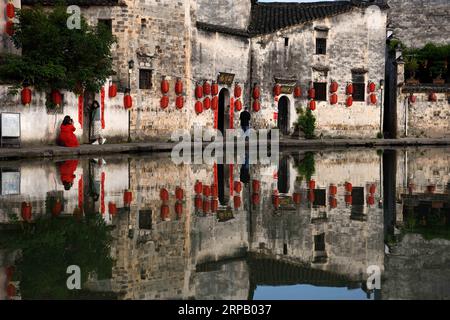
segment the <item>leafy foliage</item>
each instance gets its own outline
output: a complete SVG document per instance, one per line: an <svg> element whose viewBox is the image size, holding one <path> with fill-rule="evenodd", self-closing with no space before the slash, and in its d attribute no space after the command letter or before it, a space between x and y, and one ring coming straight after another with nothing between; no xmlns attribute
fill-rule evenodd
<svg viewBox="0 0 450 320"><path fill-rule="evenodd" d="M306 139L312 139L315 137L316 119L311 110L309 108L305 111L302 110L304 109L300 109L300 114L299 116L296 124L301 131L305 134Z"/></svg>
<svg viewBox="0 0 450 320"><path fill-rule="evenodd" d="M102 85L113 72L112 67L111 46L115 40L110 31L100 23L97 27L89 26L85 19L81 16L81 29L68 29L67 24L68 15L64 6L58 5L52 11L44 10L40 7L26 8L19 10L17 15L18 21L14 27L15 32L12 38L15 47L22 50L22 55L14 55L10 54L0 57L0 80L13 82L17 87L26 84L31 85L42 91L48 91L53 88L73 91L75 87L80 85L89 91L98 91Z"/></svg>
<svg viewBox="0 0 450 320"><path fill-rule="evenodd" d="M306 152L304 158L301 162L297 167L297 171L299 176L303 178L307 181L311 180L312 175L314 175L315 171L315 162L314 153L312 152Z"/></svg>

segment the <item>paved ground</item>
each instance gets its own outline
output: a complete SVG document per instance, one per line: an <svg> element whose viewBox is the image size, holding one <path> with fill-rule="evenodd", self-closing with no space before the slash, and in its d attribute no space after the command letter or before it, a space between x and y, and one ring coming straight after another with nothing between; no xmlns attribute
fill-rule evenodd
<svg viewBox="0 0 450 320"><path fill-rule="evenodd" d="M0 159L48 158L87 155L108 155L122 153L143 153L170 152L175 144L168 142L141 142L137 143L114 144L96 145L83 145L77 148L68 148L56 146L27 147L17 148L6 148L0 149ZM450 145L450 139L429 139L408 138L404 139L325 139L309 140L287 139L280 139L280 149L316 149L358 147L368 147L407 146L417 146L422 145L437 146Z"/></svg>

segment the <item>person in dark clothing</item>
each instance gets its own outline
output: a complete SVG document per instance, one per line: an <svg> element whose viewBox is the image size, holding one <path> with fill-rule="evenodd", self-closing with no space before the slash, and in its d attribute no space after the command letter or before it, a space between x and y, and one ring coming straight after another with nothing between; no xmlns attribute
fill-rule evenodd
<svg viewBox="0 0 450 320"><path fill-rule="evenodd" d="M241 127L245 134L246 134L250 127L250 123L251 117L250 113L248 111L248 107L245 107L245 109L242 113L241 111L240 117Z"/></svg>

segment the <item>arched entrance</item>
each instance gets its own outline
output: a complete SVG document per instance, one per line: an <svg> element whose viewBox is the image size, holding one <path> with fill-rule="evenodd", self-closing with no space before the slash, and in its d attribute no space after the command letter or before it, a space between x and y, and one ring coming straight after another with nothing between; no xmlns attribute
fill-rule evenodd
<svg viewBox="0 0 450 320"><path fill-rule="evenodd" d="M278 125L277 123L278 128L283 135L288 135L289 133L290 126L289 125L289 109L290 103L289 99L285 96L283 96L279 99L278 106Z"/></svg>
<svg viewBox="0 0 450 320"><path fill-rule="evenodd" d="M230 99L230 94L228 89L221 89L220 93L219 94L219 102L217 118L217 128L222 134L225 138L225 130L229 128L229 121Z"/></svg>

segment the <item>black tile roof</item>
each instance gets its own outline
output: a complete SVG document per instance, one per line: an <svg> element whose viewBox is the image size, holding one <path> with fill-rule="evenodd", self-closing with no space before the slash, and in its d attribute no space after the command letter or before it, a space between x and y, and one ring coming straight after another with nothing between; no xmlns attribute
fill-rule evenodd
<svg viewBox="0 0 450 320"><path fill-rule="evenodd" d="M244 37L248 37L251 35L245 30L232 28L228 27L201 22L197 22L196 24L197 28L202 30L214 32L218 32L223 34L227 34L235 36Z"/></svg>
<svg viewBox="0 0 450 320"><path fill-rule="evenodd" d="M119 0L66 0L62 2L68 5L89 6L117 6L122 4ZM60 1L56 0L21 0L21 4L25 6L28 5L30 6L39 4L45 6L52 6L58 3Z"/></svg>

